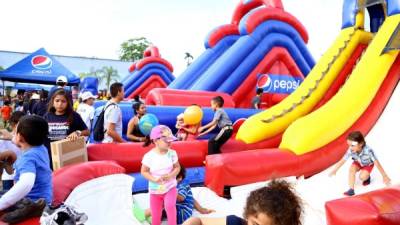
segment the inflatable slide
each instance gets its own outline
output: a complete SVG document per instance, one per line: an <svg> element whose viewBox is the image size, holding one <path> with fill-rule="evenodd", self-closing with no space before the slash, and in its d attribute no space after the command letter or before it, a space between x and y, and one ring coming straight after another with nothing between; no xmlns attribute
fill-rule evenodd
<svg viewBox="0 0 400 225"><path fill-rule="evenodd" d="M255 95L258 77L263 74L272 74L278 76L277 81L279 87L279 81L286 84L290 78L295 78L300 81L309 73L315 63L306 46L308 35L303 25L293 16L284 10L280 0L255 0L251 1L241 1L233 14L232 23L215 28L208 36L205 43L206 51L190 65L188 69L170 84L167 90L157 94L173 94L182 96L181 100L168 104L180 105L189 100L195 102L195 98L184 93L192 91L201 91L205 93L219 92L231 94L237 108L249 108L251 100ZM282 94L270 90L264 94L271 104L275 104L288 95ZM296 87L292 87L287 90L290 94ZM175 89L185 90L177 93Z"/></svg>
<svg viewBox="0 0 400 225"><path fill-rule="evenodd" d="M239 129L237 138L248 143L254 143L276 135L279 131L284 131L282 140L278 149L263 149L247 152L243 152L207 157L206 176L205 184L221 195L225 186L235 186L267 179L273 177L296 176L311 176L325 169L340 159L346 150L345 138L350 131L359 130L366 134L375 124L390 98L399 80L400 66L399 50L386 47L392 40L398 38L400 18L400 1L387 1L384 5L380 2L366 5L354 0L344 2L343 29L337 41L349 40L347 45L338 48L340 55L334 50L335 44L323 57L300 87L293 94L271 109L249 118ZM369 10L372 22L377 15L384 15L380 18L381 24L373 24L377 31L368 46L366 50L340 90L325 104L314 111L309 113L317 104L318 100L323 97L329 78L337 69L342 67L346 59L341 57L348 57L347 48L356 44L363 37L372 37L363 31L364 9ZM374 13L369 9L372 7L381 9L380 13ZM243 166L243 160L253 163ZM332 57L336 59L332 64Z"/></svg>

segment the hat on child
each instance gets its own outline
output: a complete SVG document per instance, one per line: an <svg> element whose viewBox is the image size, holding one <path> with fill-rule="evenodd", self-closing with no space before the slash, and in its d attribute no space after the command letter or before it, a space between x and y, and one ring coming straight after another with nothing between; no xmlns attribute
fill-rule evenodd
<svg viewBox="0 0 400 225"><path fill-rule="evenodd" d="M31 97L32 100L39 100L40 99L40 95L36 93L34 93Z"/></svg>
<svg viewBox="0 0 400 225"><path fill-rule="evenodd" d="M80 96L80 99L81 97L82 101L86 101L86 100L91 98L95 99L98 97L94 95L89 91L85 91L87 92L83 92Z"/></svg>
<svg viewBox="0 0 400 225"><path fill-rule="evenodd" d="M180 119L184 119L184 115L185 114L181 113L177 116L178 121Z"/></svg>
<svg viewBox="0 0 400 225"><path fill-rule="evenodd" d="M152 140L161 139L159 138L164 138L169 142L176 141L177 139L172 133L172 132L169 127L168 127L164 125L159 125L152 128L150 135L150 139Z"/></svg>

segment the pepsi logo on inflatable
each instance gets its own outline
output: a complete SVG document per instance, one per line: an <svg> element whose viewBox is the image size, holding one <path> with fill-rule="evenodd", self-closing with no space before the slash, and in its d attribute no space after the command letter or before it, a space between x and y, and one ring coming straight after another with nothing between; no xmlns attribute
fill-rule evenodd
<svg viewBox="0 0 400 225"><path fill-rule="evenodd" d="M52 66L52 59L47 56L39 55L32 57L31 63L34 68L41 70L46 70L51 68Z"/></svg>
<svg viewBox="0 0 400 225"><path fill-rule="evenodd" d="M257 88L261 88L265 91L263 92L270 92L273 85L272 86L272 81L269 75L267 74L263 74L259 76L257 83Z"/></svg>

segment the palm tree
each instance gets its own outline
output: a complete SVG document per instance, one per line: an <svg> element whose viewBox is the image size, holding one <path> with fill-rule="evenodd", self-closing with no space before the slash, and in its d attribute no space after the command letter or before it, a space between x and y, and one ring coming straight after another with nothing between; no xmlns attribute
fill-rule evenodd
<svg viewBox="0 0 400 225"><path fill-rule="evenodd" d="M96 69L93 67L91 67L89 72L84 72L79 74L80 79L82 79L86 77L95 77L99 79L100 79L102 74L101 71L102 70Z"/></svg>
<svg viewBox="0 0 400 225"><path fill-rule="evenodd" d="M185 56L184 58L186 61L188 67L192 62L192 61L194 58L189 52L185 52Z"/></svg>
<svg viewBox="0 0 400 225"><path fill-rule="evenodd" d="M117 81L121 78L120 77L117 70L110 66L109 67L105 66L98 72L101 74L99 78L100 80L105 82L106 86L107 90L108 89L112 81Z"/></svg>

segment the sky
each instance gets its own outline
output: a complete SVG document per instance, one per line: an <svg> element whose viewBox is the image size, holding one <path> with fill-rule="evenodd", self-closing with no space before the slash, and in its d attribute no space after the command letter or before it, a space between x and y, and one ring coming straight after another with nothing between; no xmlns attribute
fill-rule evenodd
<svg viewBox="0 0 400 225"><path fill-rule="evenodd" d="M1 24L0 50L23 52L32 52L44 46L50 54L118 59L118 52L121 43L131 38L140 37L145 37L158 47L163 58L171 62L175 69L174 76L179 75L186 67L184 53L189 51L196 59L204 50L204 40L208 33L217 26L230 23L231 18L239 0L77 0L15 0L11 1L1 0L0 5L1 10L0 17ZM299 19L308 30L310 38L308 46L316 61L332 43L339 33L341 25L341 15L343 0L283 0L285 10Z"/></svg>

